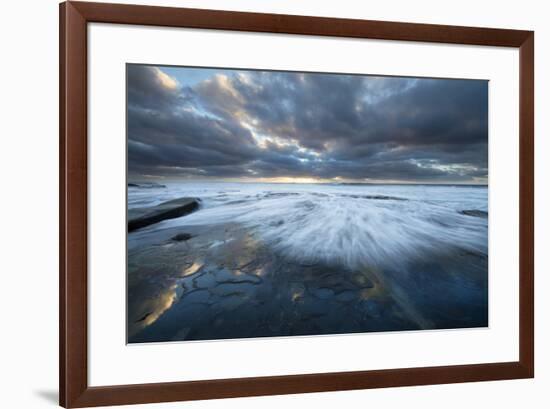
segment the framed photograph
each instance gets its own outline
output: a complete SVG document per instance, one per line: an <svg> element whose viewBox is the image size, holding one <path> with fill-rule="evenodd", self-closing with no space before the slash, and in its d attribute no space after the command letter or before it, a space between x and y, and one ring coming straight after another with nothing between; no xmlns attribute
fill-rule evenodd
<svg viewBox="0 0 550 409"><path fill-rule="evenodd" d="M526 378L534 377L533 234L534 32L527 31L96 3L65 2L60 7L60 403L65 408Z"/></svg>

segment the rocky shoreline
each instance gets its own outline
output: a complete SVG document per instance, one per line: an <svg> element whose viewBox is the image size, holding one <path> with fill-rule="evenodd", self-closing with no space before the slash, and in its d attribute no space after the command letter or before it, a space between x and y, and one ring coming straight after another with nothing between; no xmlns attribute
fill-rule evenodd
<svg viewBox="0 0 550 409"><path fill-rule="evenodd" d="M309 335L487 326L487 315L482 303L473 302L461 294L472 294L483 301L486 283L481 282L488 259L466 252L458 252L444 260L432 260L410 267L413 271L382 271L369 267L353 269L337 264L331 265L314 260L307 262L294 260L272 249L251 229L235 222L221 225L195 226L135 230L128 237L128 341L132 343L302 335ZM197 199L184 198L172 202L169 207L179 208L175 204L194 203L192 212L200 206Z"/></svg>
<svg viewBox="0 0 550 409"><path fill-rule="evenodd" d="M132 232L138 229L166 220L184 216L199 209L200 199L184 197L164 202L156 206L143 208L131 209L128 212L128 232Z"/></svg>

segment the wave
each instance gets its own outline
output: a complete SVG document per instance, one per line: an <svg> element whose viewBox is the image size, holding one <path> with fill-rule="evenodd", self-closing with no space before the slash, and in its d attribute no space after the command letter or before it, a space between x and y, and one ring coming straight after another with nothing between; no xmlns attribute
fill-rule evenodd
<svg viewBox="0 0 550 409"><path fill-rule="evenodd" d="M352 268L367 266L382 268L402 266L406 263L437 256L444 256L467 252L486 256L488 250L487 187L427 186L373 186L230 184L205 184L200 185L184 184L171 186L161 195L143 194L129 196L131 207L187 195L201 198L204 204L200 211L184 217L159 223L154 229L190 225L218 225L230 223L239 223L253 230L258 238L286 256L304 263L340 263Z"/></svg>

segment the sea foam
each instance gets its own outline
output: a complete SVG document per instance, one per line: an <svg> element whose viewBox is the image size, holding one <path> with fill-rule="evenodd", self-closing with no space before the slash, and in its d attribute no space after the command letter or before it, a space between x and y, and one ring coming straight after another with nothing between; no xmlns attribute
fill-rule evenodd
<svg viewBox="0 0 550 409"><path fill-rule="evenodd" d="M220 183L186 184L170 184L160 192L129 190L129 207L152 205L178 197L191 196L200 198L203 202L200 210L188 216L159 223L152 229L191 225L222 225L228 223L240 223L248 227L276 251L301 262L343 263L351 268L367 265L380 268L398 266L421 259L463 252L487 255L488 218L460 213L466 210L475 210L482 215L487 213L487 188L471 186L386 185L324 185Z"/></svg>

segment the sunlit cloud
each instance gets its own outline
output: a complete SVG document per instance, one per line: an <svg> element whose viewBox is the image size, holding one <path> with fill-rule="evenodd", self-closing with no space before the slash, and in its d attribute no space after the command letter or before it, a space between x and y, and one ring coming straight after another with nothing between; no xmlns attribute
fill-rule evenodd
<svg viewBox="0 0 550 409"><path fill-rule="evenodd" d="M165 73L160 69L155 67L155 70L157 77L159 81L162 85L163 86L168 89L173 90L177 89L179 85L177 81L173 78Z"/></svg>

